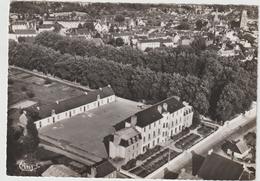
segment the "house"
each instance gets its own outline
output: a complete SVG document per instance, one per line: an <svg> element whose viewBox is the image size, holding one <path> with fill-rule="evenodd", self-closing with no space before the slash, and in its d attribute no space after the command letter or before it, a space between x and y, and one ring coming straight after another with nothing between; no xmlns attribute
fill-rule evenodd
<svg viewBox="0 0 260 181"><path fill-rule="evenodd" d="M45 177L80 177L80 174L79 174L71 169L65 166L65 165L60 164L58 165L51 165L47 170L42 173L42 176Z"/></svg>
<svg viewBox="0 0 260 181"><path fill-rule="evenodd" d="M249 148L244 140L239 140L237 141L226 141L222 146L222 148L225 152L233 157L234 156L236 158L242 159L248 155L251 149Z"/></svg>
<svg viewBox="0 0 260 181"><path fill-rule="evenodd" d="M89 92L85 94L67 99L63 100L57 100L56 103L40 106L33 106L29 108L27 108L27 111L30 111L37 112L39 116L39 120L35 121L34 124L35 124L37 129L39 129L48 125L53 124L56 122L63 120L87 111L104 105L115 101L115 95L113 89L112 89L109 84L107 87L101 88L97 90Z"/></svg>
<svg viewBox="0 0 260 181"><path fill-rule="evenodd" d="M131 116L122 122L125 124L123 128L117 131L113 134L113 139L109 143L109 157L112 158L120 157L125 159L126 162L137 157L138 155L143 153L159 144L164 143L170 139L170 137L179 133L184 129L192 125L193 112L192 107L185 102L181 102L174 97L169 98L143 110Z"/></svg>
<svg viewBox="0 0 260 181"><path fill-rule="evenodd" d="M18 38L21 37L29 38L34 37L37 35L36 30L30 29L19 29L18 31L18 29L13 32L15 33L9 34L9 38L11 39L15 39L13 40L18 41Z"/></svg>
<svg viewBox="0 0 260 181"><path fill-rule="evenodd" d="M121 33L114 33L113 36L114 39L121 38L123 39L124 43L130 45L131 39L134 35L132 32L123 32Z"/></svg>
<svg viewBox="0 0 260 181"><path fill-rule="evenodd" d="M217 154L214 153L213 154L211 150L208 155L204 158L203 162L198 165L198 170L195 174L194 172L193 175L197 176L202 179L207 180L239 180L243 172L244 168L240 163L231 160Z"/></svg>
<svg viewBox="0 0 260 181"><path fill-rule="evenodd" d="M38 33L40 33L44 31L52 31L56 28L54 28L54 24L41 24L43 25L39 25L38 28Z"/></svg>
<svg viewBox="0 0 260 181"><path fill-rule="evenodd" d="M116 168L107 160L106 160L101 163L100 163L95 166L91 167L91 172L88 176L88 177L93 178L116 178Z"/></svg>
<svg viewBox="0 0 260 181"><path fill-rule="evenodd" d="M172 40L170 39L141 39L139 40L138 40L137 44L137 48L143 51L144 51L148 48L153 48L151 49L157 48L162 46L173 47L174 45Z"/></svg>

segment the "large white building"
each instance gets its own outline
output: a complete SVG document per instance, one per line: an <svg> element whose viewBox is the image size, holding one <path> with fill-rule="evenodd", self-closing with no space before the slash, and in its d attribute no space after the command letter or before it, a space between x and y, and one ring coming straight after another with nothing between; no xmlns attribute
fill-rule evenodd
<svg viewBox="0 0 260 181"><path fill-rule="evenodd" d="M137 157L138 155L143 153L159 144L167 142L171 137L179 133L184 129L191 126L193 117L193 111L192 107L185 102L182 103L175 98L171 97L137 113L128 118L124 122L126 126L122 129L115 132L112 139L109 144L109 154L110 158L115 158L117 157L124 158L126 162Z"/></svg>

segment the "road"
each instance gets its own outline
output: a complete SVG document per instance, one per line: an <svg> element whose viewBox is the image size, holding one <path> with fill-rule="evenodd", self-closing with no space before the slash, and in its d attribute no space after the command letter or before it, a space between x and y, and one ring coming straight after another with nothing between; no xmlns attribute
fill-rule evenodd
<svg viewBox="0 0 260 181"><path fill-rule="evenodd" d="M55 77L54 77L50 75L46 75L40 72L32 71L18 67L9 65L9 69L10 68L22 71L35 76L46 79L49 79L53 81L61 83L67 85L71 87L74 87L80 89L84 91L87 91L88 92L93 90L85 86L83 86L78 83L73 82L62 79Z"/></svg>
<svg viewBox="0 0 260 181"><path fill-rule="evenodd" d="M173 172L177 172L192 160L192 154L191 152L193 151L198 154L204 154L206 153L215 146L219 144L224 140L235 134L242 132L245 132L255 126L256 122L256 108L254 108L251 112L246 115L241 115L232 120L228 122L223 126L222 126L214 133L198 143L192 147L188 149L167 164L163 166L153 173L147 176L146 178L163 178L164 173L164 169L167 168Z"/></svg>

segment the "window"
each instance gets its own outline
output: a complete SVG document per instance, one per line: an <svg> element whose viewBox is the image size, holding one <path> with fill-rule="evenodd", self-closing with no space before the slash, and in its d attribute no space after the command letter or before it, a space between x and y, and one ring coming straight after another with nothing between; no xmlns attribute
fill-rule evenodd
<svg viewBox="0 0 260 181"><path fill-rule="evenodd" d="M172 128L174 126L174 122L172 120Z"/></svg>
<svg viewBox="0 0 260 181"><path fill-rule="evenodd" d="M80 113L82 111L82 107L80 107Z"/></svg>
<svg viewBox="0 0 260 181"><path fill-rule="evenodd" d="M55 117L53 117L53 123L55 123Z"/></svg>
<svg viewBox="0 0 260 181"><path fill-rule="evenodd" d="M161 120L159 120L159 124L161 124Z"/></svg>
<svg viewBox="0 0 260 181"><path fill-rule="evenodd" d="M41 129L42 125L41 120L39 123L39 126Z"/></svg>
<svg viewBox="0 0 260 181"><path fill-rule="evenodd" d="M143 138L143 142L145 142L145 135Z"/></svg>
<svg viewBox="0 0 260 181"><path fill-rule="evenodd" d="M160 129L158 129L158 135L160 135Z"/></svg>
<svg viewBox="0 0 260 181"><path fill-rule="evenodd" d="M157 145L159 142L159 136L157 139Z"/></svg>
<svg viewBox="0 0 260 181"><path fill-rule="evenodd" d="M144 132L146 132L146 127L144 127Z"/></svg>
<svg viewBox="0 0 260 181"><path fill-rule="evenodd" d="M149 129L151 129L151 123L149 126Z"/></svg>
<svg viewBox="0 0 260 181"><path fill-rule="evenodd" d="M150 147L150 143L146 146L148 146L149 149Z"/></svg>
<svg viewBox="0 0 260 181"><path fill-rule="evenodd" d="M157 136L156 135L154 130L153 133L153 137Z"/></svg>
<svg viewBox="0 0 260 181"><path fill-rule="evenodd" d="M65 112L65 116L67 117L67 112Z"/></svg>
<svg viewBox="0 0 260 181"><path fill-rule="evenodd" d="M148 139L149 141L151 137L150 136L150 132L148 135Z"/></svg>
<svg viewBox="0 0 260 181"><path fill-rule="evenodd" d="M155 140L153 140L153 146L155 146Z"/></svg>
<svg viewBox="0 0 260 181"><path fill-rule="evenodd" d="M133 151L135 149L135 145L133 145Z"/></svg>
<svg viewBox="0 0 260 181"><path fill-rule="evenodd" d="M143 147L143 152L145 152L145 147Z"/></svg>
<svg viewBox="0 0 260 181"><path fill-rule="evenodd" d="M162 132L162 136L164 136L164 132Z"/></svg>
<svg viewBox="0 0 260 181"><path fill-rule="evenodd" d="M166 123L166 128L168 128L168 123Z"/></svg>
<svg viewBox="0 0 260 181"><path fill-rule="evenodd" d="M165 123L163 123L163 128L165 128Z"/></svg>
<svg viewBox="0 0 260 181"><path fill-rule="evenodd" d="M109 103L109 98L107 98L107 103Z"/></svg>
<svg viewBox="0 0 260 181"><path fill-rule="evenodd" d="M154 122L154 127L156 127L156 122Z"/></svg>
<svg viewBox="0 0 260 181"><path fill-rule="evenodd" d="M75 110L73 110L73 114L75 114Z"/></svg>
<svg viewBox="0 0 260 181"><path fill-rule="evenodd" d="M175 128L175 135L177 132L177 128Z"/></svg>

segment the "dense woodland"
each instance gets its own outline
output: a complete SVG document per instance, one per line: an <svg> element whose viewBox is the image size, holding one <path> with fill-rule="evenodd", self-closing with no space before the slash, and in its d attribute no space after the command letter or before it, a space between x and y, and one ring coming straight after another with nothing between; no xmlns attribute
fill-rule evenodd
<svg viewBox="0 0 260 181"><path fill-rule="evenodd" d="M171 95L176 95L188 102L193 106L197 113L204 114L219 121L224 121L229 119L236 114L245 111L256 98L257 60L243 63L234 58L224 58L218 57L214 51L202 50L196 46L193 46L198 44L194 43L189 47L169 48L165 47L155 49L147 52L143 52L128 46L117 48L109 45L97 46L92 42L86 40L74 39L62 36L52 32L44 32L37 35L34 44L20 43L10 41L9 46L9 63L32 70L36 69L45 73L49 73L61 78L79 82L83 85L87 85L91 88L97 88L110 84L113 88L118 96L138 101L145 100L152 103L162 100Z"/></svg>

